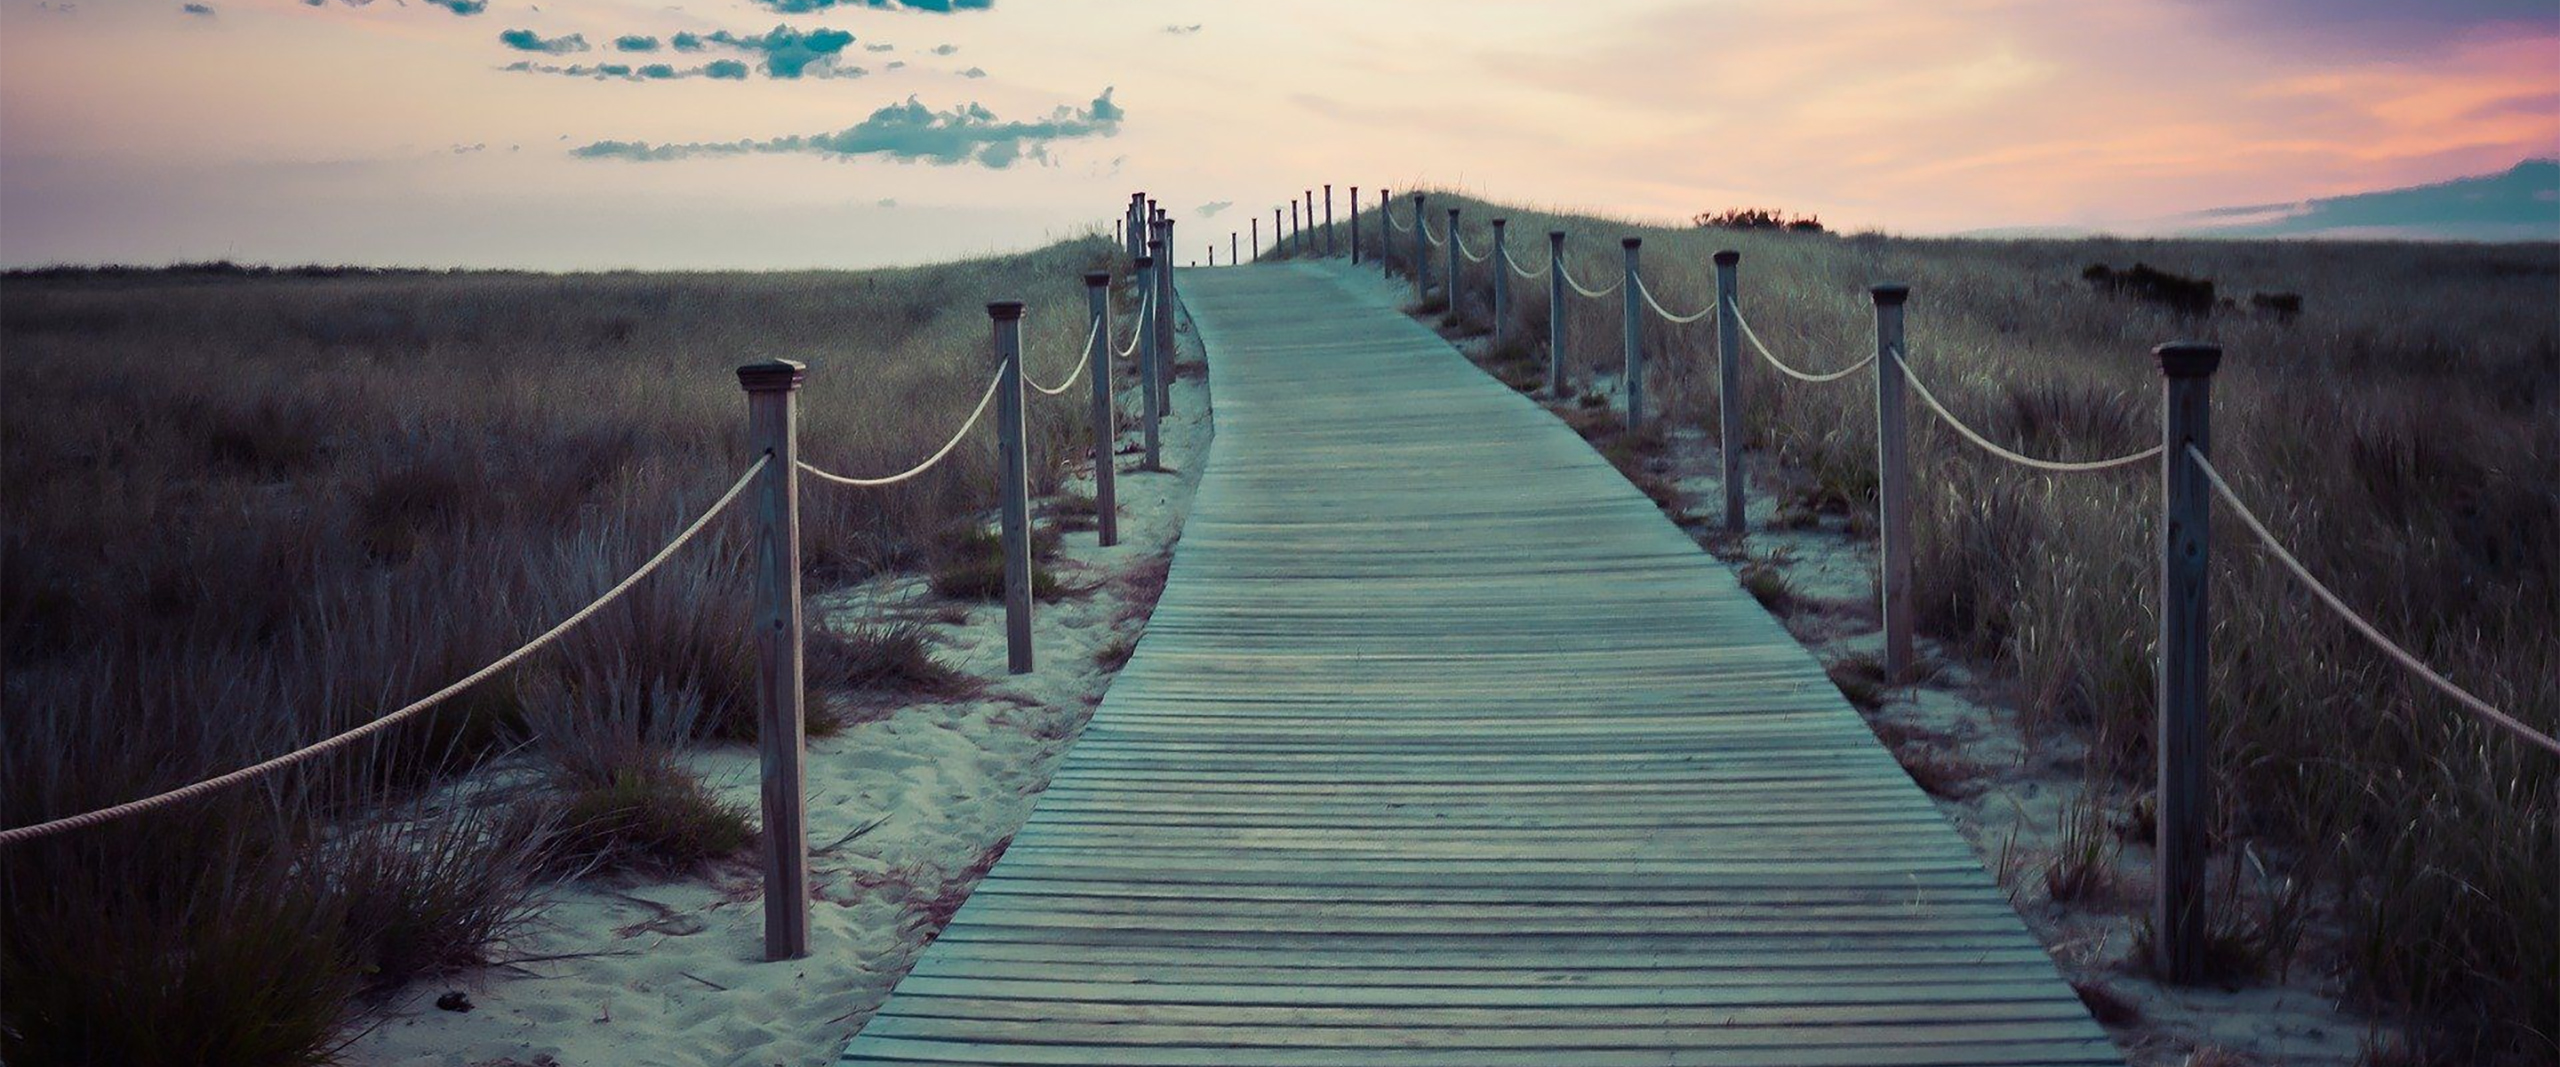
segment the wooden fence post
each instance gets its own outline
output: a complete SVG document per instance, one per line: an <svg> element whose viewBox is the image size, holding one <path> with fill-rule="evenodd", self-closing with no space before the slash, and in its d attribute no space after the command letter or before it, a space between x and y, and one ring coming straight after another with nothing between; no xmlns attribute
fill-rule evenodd
<svg viewBox="0 0 2560 1067"><path fill-rule="evenodd" d="M1286 250L1284 232L1282 225L1280 209L1275 207L1273 211L1274 217L1274 238L1272 252L1276 257L1286 257Z"/></svg>
<svg viewBox="0 0 2560 1067"><path fill-rule="evenodd" d="M750 448L767 460L757 479L752 535L756 548L753 618L758 670L757 688L763 837L765 958L771 962L809 955L808 887L804 793L803 621L800 576L796 392L805 378L805 365L786 359L738 367L737 376L748 397Z"/></svg>
<svg viewBox="0 0 2560 1067"><path fill-rule="evenodd" d="M1129 256L1133 259L1144 254L1142 213L1146 202L1145 193L1136 191L1131 198L1131 205L1127 214L1126 238Z"/></svg>
<svg viewBox="0 0 2560 1067"><path fill-rule="evenodd" d="M1004 561L1004 602L1009 672L1015 674L1030 673L1034 668L1032 641L1032 573L1024 392L1021 359L1021 319L1025 304L1016 300L988 303L998 370L997 424L999 459L999 490Z"/></svg>
<svg viewBox="0 0 2560 1067"><path fill-rule="evenodd" d="M1727 250L1715 253L1718 311L1719 394L1721 469L1724 493L1724 523L1727 533L1739 536L1745 532L1745 477L1742 463L1744 406L1742 390L1738 300L1738 252Z"/></svg>
<svg viewBox="0 0 2560 1067"><path fill-rule="evenodd" d="M1262 253L1259 240L1259 224L1258 215L1250 220L1251 249L1253 257L1257 262L1261 257Z"/></svg>
<svg viewBox="0 0 2560 1067"><path fill-rule="evenodd" d="M1155 366L1156 376L1151 386L1157 391L1159 412L1170 412L1170 387L1179 360L1178 329L1179 314L1174 281L1174 260L1169 255L1159 258L1158 284L1159 314L1156 321L1159 331L1159 357ZM1165 249L1173 248L1175 222L1168 216L1163 222Z"/></svg>
<svg viewBox="0 0 2560 1067"><path fill-rule="evenodd" d="M1888 680L1898 682L1908 677L1913 664L1913 650L1908 503L1907 435L1903 402L1904 380L1900 360L1904 349L1904 310L1909 287L1890 283L1872 286L1877 334L1876 377L1880 561L1879 580L1884 639L1884 669Z"/></svg>
<svg viewBox="0 0 2560 1067"><path fill-rule="evenodd" d="M1240 249L1239 236L1235 231L1231 231L1230 238L1230 266L1242 266L1244 261L1238 255Z"/></svg>
<svg viewBox="0 0 2560 1067"><path fill-rule="evenodd" d="M1412 193L1413 251L1411 267L1415 303L1420 304L1427 299L1430 284L1427 275L1427 223L1424 210L1426 194Z"/></svg>
<svg viewBox="0 0 2560 1067"><path fill-rule="evenodd" d="M1444 271L1442 286L1449 321L1454 324L1459 321L1459 302L1463 264L1459 240L1460 208L1452 207L1447 210L1447 238L1444 249Z"/></svg>
<svg viewBox="0 0 2560 1067"><path fill-rule="evenodd" d="M1391 220L1390 209L1391 197L1389 189L1381 188L1378 192L1380 206L1377 210L1379 234L1376 259L1381 267L1382 276L1392 273L1389 258L1391 250Z"/></svg>
<svg viewBox="0 0 2560 1067"><path fill-rule="evenodd" d="M1493 338L1498 347L1509 336L1510 273L1506 248L1506 232L1507 218L1491 219L1492 244L1491 263Z"/></svg>
<svg viewBox="0 0 2560 1067"><path fill-rule="evenodd" d="M1304 190L1306 213L1305 236L1300 248L1301 255L1313 250L1316 245L1313 232L1316 222L1313 189Z"/></svg>
<svg viewBox="0 0 2560 1067"><path fill-rule="evenodd" d="M2204 892L2209 844L2208 691L2210 672L2208 608L2211 488L2187 448L2210 456L2210 385L2223 353L2217 344L2171 343L2152 350L2164 380L2162 569L2156 758L2158 779L2155 814L2157 888L2153 924L2154 970L2171 983L2200 981L2208 922Z"/></svg>
<svg viewBox="0 0 2560 1067"><path fill-rule="evenodd" d="M1157 337L1153 318L1157 313L1155 295L1158 291L1155 273L1157 261L1151 241L1150 254L1137 258L1136 267L1141 306L1144 313L1136 326L1139 335L1140 353L1138 373L1142 403L1143 470L1160 471L1160 418L1159 397L1152 385L1158 358Z"/></svg>
<svg viewBox="0 0 2560 1067"><path fill-rule="evenodd" d="M1625 384L1626 431L1633 434L1642 428L1645 413L1644 358L1642 343L1642 317L1645 311L1639 291L1641 237L1627 236L1622 239L1623 267L1622 289L1623 321L1623 372Z"/></svg>
<svg viewBox="0 0 2560 1067"><path fill-rule="evenodd" d="M1302 232L1300 222L1300 204L1294 197L1289 204L1289 229L1290 253L1294 258L1302 253L1303 249Z"/></svg>
<svg viewBox="0 0 2560 1067"><path fill-rule="evenodd" d="M1089 328L1092 338L1087 357L1086 373L1091 379L1089 416L1094 452L1094 495L1099 545L1109 547L1118 543L1116 507L1116 406L1113 402L1109 285L1112 277L1109 271L1097 271L1084 274L1088 298Z"/></svg>
<svg viewBox="0 0 2560 1067"><path fill-rule="evenodd" d="M1548 235L1550 244L1550 265L1548 271L1548 291L1550 306L1548 389L1551 398L1561 399L1566 396L1567 311L1566 290L1561 259L1567 234L1561 230L1551 230Z"/></svg>
<svg viewBox="0 0 2560 1067"><path fill-rule="evenodd" d="M1333 215L1333 187L1329 183L1323 185L1323 246L1323 255L1328 258L1335 256L1335 231Z"/></svg>
<svg viewBox="0 0 2560 1067"><path fill-rule="evenodd" d="M1349 187L1349 250L1351 263L1356 266L1361 260L1360 226L1359 213L1360 208L1359 187L1355 185Z"/></svg>

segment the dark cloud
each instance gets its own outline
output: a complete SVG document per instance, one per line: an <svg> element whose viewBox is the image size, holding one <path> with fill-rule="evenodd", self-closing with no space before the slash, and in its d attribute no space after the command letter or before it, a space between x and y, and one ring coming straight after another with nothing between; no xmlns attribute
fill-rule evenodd
<svg viewBox="0 0 2560 1067"><path fill-rule="evenodd" d="M891 61L886 65L886 69L891 70L898 70L909 66L905 61Z"/></svg>
<svg viewBox="0 0 2560 1067"><path fill-rule="evenodd" d="M1233 206L1233 201L1220 200L1202 204L1197 207L1196 213L1203 218L1213 217L1217 214Z"/></svg>
<svg viewBox="0 0 2560 1067"><path fill-rule="evenodd" d="M896 47L894 44L886 43L873 43L864 45L865 50L876 53L894 51Z"/></svg>
<svg viewBox="0 0 2560 1067"><path fill-rule="evenodd" d="M506 72L544 74L602 80L655 81L701 78L743 80L748 74L747 64L733 60L717 60L699 67L679 68L670 64L656 63L637 66L621 63L574 64L566 65L519 61L500 68Z"/></svg>
<svg viewBox="0 0 2560 1067"><path fill-rule="evenodd" d="M860 124L832 133L753 140L660 144L626 141L598 141L574 150L576 157L652 162L700 157L757 154L809 154L841 159L875 156L903 161L950 165L969 163L1000 169L1024 160L1046 161L1049 145L1059 140L1114 136L1125 115L1108 89L1083 109L1062 106L1042 121L1004 122L976 103L946 111L934 111L911 97L905 103L881 108Z"/></svg>
<svg viewBox="0 0 2560 1067"><path fill-rule="evenodd" d="M805 32L778 24L774 29L760 36L739 36L723 31L712 34L707 40L721 45L762 54L767 75L777 78L797 78L814 65L824 72L855 38L848 32L823 28Z"/></svg>
<svg viewBox="0 0 2560 1067"><path fill-rule="evenodd" d="M946 56L954 54L959 50L957 46L946 43L937 46L931 50L933 55Z"/></svg>
<svg viewBox="0 0 2560 1067"><path fill-rule="evenodd" d="M487 0L425 0L431 6L442 7L459 16L471 16L484 13L487 7Z"/></svg>
<svg viewBox="0 0 2560 1067"><path fill-rule="evenodd" d="M993 0L752 0L757 4L782 14L803 14L821 12L837 8L854 9L889 10L942 14L992 9Z"/></svg>
<svg viewBox="0 0 2560 1067"><path fill-rule="evenodd" d="M705 65L702 69L704 77L721 80L745 80L750 70L745 63L734 60L715 60Z"/></svg>
<svg viewBox="0 0 2560 1067"><path fill-rule="evenodd" d="M203 3L185 3L180 10L189 15L204 17L211 17L215 15L215 8Z"/></svg>
<svg viewBox="0 0 2560 1067"><path fill-rule="evenodd" d="M1188 35L1198 33L1202 28L1202 24L1189 24L1187 25L1168 25L1162 28L1164 33L1175 35Z"/></svg>
<svg viewBox="0 0 2560 1067"><path fill-rule="evenodd" d="M587 51L589 47L582 34L571 34L556 38L545 38L531 30L521 29L509 29L498 35L501 42L511 48L521 51L557 54Z"/></svg>
<svg viewBox="0 0 2560 1067"><path fill-rule="evenodd" d="M690 32L679 32L672 35L670 42L674 50L691 52L704 50L707 46L704 40L700 35Z"/></svg>
<svg viewBox="0 0 2560 1067"><path fill-rule="evenodd" d="M683 76L674 66L662 63L655 63L639 67L636 72L639 77L652 80L664 80L673 79Z"/></svg>
<svg viewBox="0 0 2560 1067"><path fill-rule="evenodd" d="M958 72L960 76L964 78L975 79L987 77L987 73L981 68L975 66Z"/></svg>
<svg viewBox="0 0 2560 1067"><path fill-rule="evenodd" d="M2411 47L2445 43L2484 27L2506 24L2529 24L2547 34L2560 32L2560 7L2551 0L2288 0L2186 0L2205 16L2246 32L2299 43L2306 39L2346 44L2378 54L2405 55Z"/></svg>
<svg viewBox="0 0 2560 1067"><path fill-rule="evenodd" d="M623 35L615 39L614 44L618 50L626 52L654 52L660 48L660 40L654 36L640 35Z"/></svg>

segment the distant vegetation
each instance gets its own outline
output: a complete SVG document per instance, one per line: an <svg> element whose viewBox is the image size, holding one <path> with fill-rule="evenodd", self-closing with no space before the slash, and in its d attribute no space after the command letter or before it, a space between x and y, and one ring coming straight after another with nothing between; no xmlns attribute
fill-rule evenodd
<svg viewBox="0 0 2560 1067"><path fill-rule="evenodd" d="M1776 211L1736 211L1698 218L1699 229L1652 229L1433 196L1474 220L1507 215L1515 231L1569 230L1580 276L1614 277L1619 235L1646 238L1649 286L1675 309L1701 307L1713 292L1711 253L1738 249L1745 314L1768 344L1812 370L1839 367L1874 349L1871 283L1910 282L1910 361L1932 390L1976 426L2039 455L2093 459L2157 443L2160 379L2147 350L2168 339L2219 340L2229 352L2214 385L2214 460L2319 575L2432 665L2544 731L2560 728L2560 452L2560 322L2551 313L2560 246L1813 238L1778 230ZM2560 893L2560 762L2489 729L2379 654L2315 603L2226 516L2215 527L2213 703L2217 945L2235 983L2282 968L2339 968L2364 1006L2415 1023L2421 1063L2548 1064L2560 1047ZM1916 607L1923 627L1952 649L2012 674L2029 723L2093 739L2092 775L2108 826L2146 827L2152 767L2158 468L2056 479L1990 461L1913 408ZM1864 374L1834 386L1802 386L1746 359L1746 439L1814 483L1796 509L1872 509L1876 483L1873 390ZM1672 424L1713 427L1716 397L1713 321L1677 328L1647 319L1650 391ZM1618 370L1621 307L1616 298L1571 303L1574 378ZM1495 372L1525 389L1539 381L1548 308L1543 285L1512 285L1525 341L1490 358ZM1454 321L1488 322L1486 267L1472 267Z"/></svg>
<svg viewBox="0 0 2560 1067"><path fill-rule="evenodd" d="M1692 218L1693 227L1704 229L1779 231L1816 234L1827 232L1817 216L1788 216L1782 211L1757 208L1733 208L1717 212L1701 213Z"/></svg>
<svg viewBox="0 0 2560 1067"><path fill-rule="evenodd" d="M961 422L992 369L985 300L1027 298L1030 372L1054 381L1085 338L1082 271L1108 265L1110 244L1091 239L1006 258L870 273L524 275L229 266L21 272L0 280L0 623L9 725L0 747L0 824L18 826L142 796L282 753L378 715L478 667L585 603L661 545L747 466L736 365L781 355L812 365L801 401L804 455L831 469L870 474L906 467ZM600 870L671 871L737 852L752 838L750 815L718 804L675 756L683 744L753 736L746 540L731 520L564 643L370 744L230 792L0 852L0 1058L14 1064L265 1065L319 1062L373 993L484 960L544 878ZM992 498L992 448L966 447L930 475L892 490L809 489L803 501L806 561L815 589L975 551L974 515ZM812 685L956 686L910 634L885 627L818 641ZM1081 402L1033 425L1034 478L1053 481L1081 432ZM463 787L459 773L512 750L532 776Z"/></svg>

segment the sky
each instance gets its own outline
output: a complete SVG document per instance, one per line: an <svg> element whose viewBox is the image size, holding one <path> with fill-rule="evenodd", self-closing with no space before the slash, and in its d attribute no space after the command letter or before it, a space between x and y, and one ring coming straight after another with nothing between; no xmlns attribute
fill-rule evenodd
<svg viewBox="0 0 2560 1067"><path fill-rule="evenodd" d="M0 263L232 261L565 269L865 267L1026 248L1106 224L1134 189L1147 189L1181 220L1185 260L1309 186L1451 186L1492 198L1666 220L1741 205L1817 214L1834 227L1910 233L2119 224L2235 205L2283 203L2494 172L2560 152L2560 0L1392 0L545 0L0 0Z"/></svg>

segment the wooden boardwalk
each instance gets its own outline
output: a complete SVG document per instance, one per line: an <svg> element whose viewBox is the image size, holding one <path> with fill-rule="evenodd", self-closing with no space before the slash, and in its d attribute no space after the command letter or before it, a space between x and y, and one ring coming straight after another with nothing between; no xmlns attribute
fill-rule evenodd
<svg viewBox="0 0 2560 1067"><path fill-rule="evenodd" d="M1736 582L1567 429L1330 266L1263 266L1184 273L1185 298L1209 349L1217 433L1167 589L1141 644L1009 851L844 1055L844 1063L1531 1067L1574 1065L1942 1065L2122 1063L1965 844L1871 735L1813 660Z"/></svg>

